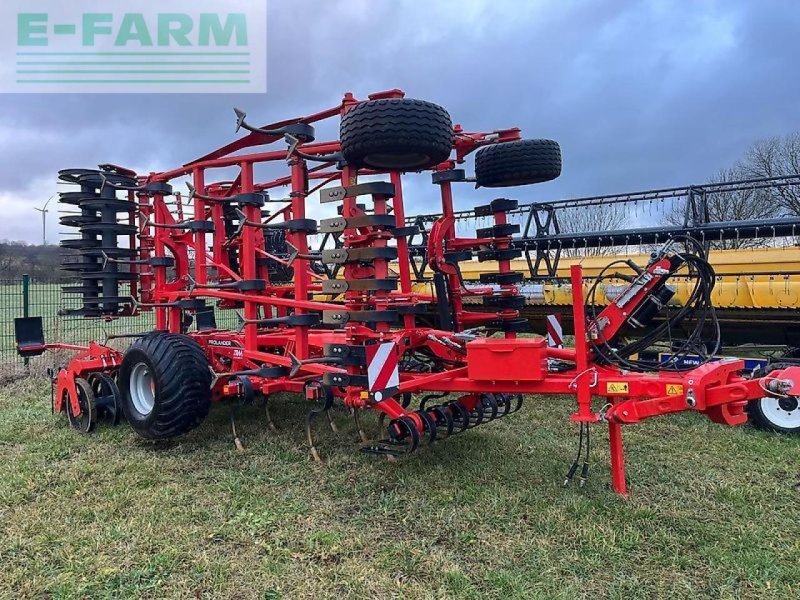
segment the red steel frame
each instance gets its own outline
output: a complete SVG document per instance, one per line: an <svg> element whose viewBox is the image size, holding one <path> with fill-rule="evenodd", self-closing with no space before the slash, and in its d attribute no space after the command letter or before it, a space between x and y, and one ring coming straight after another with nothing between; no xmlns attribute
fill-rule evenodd
<svg viewBox="0 0 800 600"><path fill-rule="evenodd" d="M310 270L308 235L301 231L288 232L287 239L297 250L292 284L270 283L267 268L256 259L268 256L263 229L246 224L264 222L258 206L242 206L246 222L235 240L225 238L222 205L232 195L289 186L289 200L265 222L305 219L311 181L353 186L360 175L376 173L347 167L337 170L331 161L309 168L306 159L282 149L246 153L251 148L278 141L282 138L253 132L199 159L172 170L140 177L140 184L166 183L189 176L198 194L191 198L190 219L215 223L215 233L184 231L162 195L136 192L139 258L174 256L174 278L165 266L139 267L137 310L155 310L156 329L181 333L183 312L173 303L192 298L207 298L228 307L241 306L245 322L242 331L214 330L188 333L203 347L218 377L212 390L215 400L235 396L240 392L235 373L267 366L287 368L284 377L250 379L263 394L307 391L308 384L328 375L348 376L349 385L330 387L347 408L380 410L392 419L410 418L421 432L427 425L417 412L406 408L397 400L403 393L444 392L457 395L463 406L472 411L482 393L576 396L577 406L571 420L585 423L606 422L609 427L613 489L620 494L627 494L621 425L684 410L700 411L716 422L734 426L746 421L745 403L768 394L765 380L745 378L743 360L712 362L687 372L634 373L595 363L592 345L598 320L607 320L603 335L610 340L661 277L668 276L664 260L647 266L654 279L635 293L625 310L612 304L592 323L586 324L581 268L572 267L575 348L548 348L540 338L518 338L512 331L499 338L469 340L458 331L494 320L518 317L518 312L506 309L491 313L465 311L461 299L464 293L493 293L462 289L456 269L445 261L444 253L485 247L508 248L511 239L463 238L456 237L451 182L440 183L442 215L429 234L429 263L447 277L452 306L459 320L454 332L415 326L414 314L403 314L400 329L383 322L371 327L353 321L338 329L315 329L304 326L259 326L257 320L294 314L407 308L432 302L432 296L413 293L408 245L404 236L397 239L398 290L370 292L346 291L343 302L317 299L321 294L320 277ZM393 342L400 357L410 350L424 348L445 360L448 367L434 373L400 372L400 384L386 399L363 384L364 366L322 360L325 344L359 345ZM80 351L57 377L56 411L71 401L74 415L80 413L74 379L97 371L114 372L124 355L108 347L92 343L87 347L48 345ZM455 126L455 158L435 167L434 171L447 172L480 146L519 139L519 129L470 134ZM401 172L388 172L395 196L373 196L373 215L393 214L399 229L405 226ZM384 248L393 237L387 230L366 227L344 231L345 248ZM359 101L347 93L338 105L314 114L273 124L269 128L341 117ZM376 259L371 266L345 264L344 280L390 277L389 261ZM211 267L226 281L265 279L265 290L245 291L207 287ZM259 183L254 176L255 164L287 162L290 175ZM323 157L340 151L339 140L300 144L302 154ZM233 182L210 182L212 170L236 166L240 172ZM800 366L770 374L770 380L788 380L800 382ZM342 202L342 218L365 215L351 196ZM573 362L575 367L558 373L547 368L550 360ZM371 95L370 99L404 97L398 89ZM238 248L238 270L229 265L227 248ZM502 285L499 294L515 295L514 285ZM510 261L499 261L498 273L510 272ZM496 223L504 225L506 216L501 210L493 215Z"/></svg>

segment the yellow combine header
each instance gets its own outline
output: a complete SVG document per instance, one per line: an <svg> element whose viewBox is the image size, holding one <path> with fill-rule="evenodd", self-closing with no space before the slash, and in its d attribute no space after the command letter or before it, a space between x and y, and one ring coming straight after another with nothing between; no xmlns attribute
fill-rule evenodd
<svg viewBox="0 0 800 600"><path fill-rule="evenodd" d="M714 305L718 308L757 309L785 309L800 308L800 247L710 251L710 261L718 276L713 294ZM529 305L558 306L571 306L571 287L568 282L569 270L573 264L580 264L588 281L584 284L586 293L593 282L593 278L616 256L601 255L588 257L562 258L558 267L558 276L564 278L563 283L524 284L522 292ZM609 303L626 283L622 278L612 278L610 283L602 285L598 291L596 298L599 303ZM493 265L473 261L460 264L465 281L478 281L480 274L490 272ZM669 282L676 292L673 302L679 305L685 300L692 286L689 279L676 277ZM623 256L640 265L646 264L649 257L644 254ZM527 267L523 259L512 261L512 270L526 273ZM623 273L631 273L623 267Z"/></svg>
<svg viewBox="0 0 800 600"><path fill-rule="evenodd" d="M712 297L722 329L724 344L756 344L800 346L800 314L795 310L800 308L800 247L710 251L710 261L717 273ZM585 298L595 278L608 263L617 258L629 259L640 266L646 264L649 256L645 254L632 254L623 256L606 255L570 258L562 257L558 266L558 278L539 282L527 281L520 284L520 294L526 298L526 307L521 313L532 321L533 331L546 331L545 319L548 314L561 313L564 317L565 333L571 333L570 308L572 304L571 286L567 277L572 264L581 264L586 278L584 284ZM594 298L598 304L605 305L614 300L627 283L623 278L611 277L599 286ZM491 264L470 261L461 263L463 278L468 287L485 287L479 281L480 274L491 271ZM669 305L678 307L684 303L692 287L691 279L676 276L669 281L676 293ZM433 286L429 281L414 285L415 292L433 294ZM527 263L522 259L512 261L511 270L527 272ZM623 264L620 270L623 275L632 273ZM464 298L465 304L472 304L468 296Z"/></svg>

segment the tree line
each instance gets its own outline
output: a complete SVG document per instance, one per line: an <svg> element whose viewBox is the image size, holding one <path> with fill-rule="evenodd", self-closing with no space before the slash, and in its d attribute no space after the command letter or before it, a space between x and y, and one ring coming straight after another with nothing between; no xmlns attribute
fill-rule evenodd
<svg viewBox="0 0 800 600"><path fill-rule="evenodd" d="M16 280L21 278L24 273L38 280L59 281L69 279L69 273L60 270L61 257L61 247L54 245L38 245L28 244L24 242L2 240L0 244L0 280Z"/></svg>
<svg viewBox="0 0 800 600"><path fill-rule="evenodd" d="M709 222L720 222L775 218L787 216L800 216L800 184L766 188L708 193L705 197ZM800 174L800 131L782 137L778 136L758 141L749 147L742 157L729 167L721 169L708 180L709 185L756 179L780 177ZM630 209L625 205L609 205L560 210L557 216L562 232L573 233L619 230L633 225L650 226L659 224L683 226L686 206L685 199L679 199L664 206L662 212L646 225L630 217ZM711 247L717 249L736 249L769 246L773 241L769 239L743 239L735 240L713 241ZM612 255L620 252L620 248L600 247L566 251L565 255Z"/></svg>
<svg viewBox="0 0 800 600"><path fill-rule="evenodd" d="M800 215L800 185L788 185L759 189L741 190L709 194L706 199L709 220L718 222L763 219ZM780 177L800 174L800 131L783 137L774 137L756 142L747 150L742 158L730 167L721 169L711 178L709 183L723 183L755 179ZM712 242L712 247L720 249L738 249L767 246L771 244L770 239L743 239ZM684 217L683 206L677 206L664 219L665 224L682 225Z"/></svg>

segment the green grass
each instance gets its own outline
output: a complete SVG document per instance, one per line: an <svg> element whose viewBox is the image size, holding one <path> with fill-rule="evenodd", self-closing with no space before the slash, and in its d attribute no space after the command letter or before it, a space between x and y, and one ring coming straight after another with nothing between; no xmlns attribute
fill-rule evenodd
<svg viewBox="0 0 800 600"><path fill-rule="evenodd" d="M245 408L238 419L246 451L233 449L225 407L217 407L203 427L177 441L154 445L138 439L125 425L84 438L69 429L63 418L49 416L48 383L27 379L0 391L0 598L698 598L795 598L799 596L800 439L716 426L698 415L678 415L625 429L632 494L627 501L609 491L605 428L596 427L593 473L586 489L560 488L573 454L576 430L565 420L571 406L566 400L533 399L516 415L471 431L397 462L389 462L357 453L355 431L340 413L340 438L320 427L324 465L315 465L307 456L301 423L305 406L291 397L276 399L271 409L281 431L268 433L259 409Z"/></svg>

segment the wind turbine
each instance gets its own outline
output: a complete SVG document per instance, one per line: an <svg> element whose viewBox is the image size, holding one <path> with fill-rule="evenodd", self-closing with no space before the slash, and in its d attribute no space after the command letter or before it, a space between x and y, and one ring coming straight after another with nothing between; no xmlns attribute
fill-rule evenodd
<svg viewBox="0 0 800 600"><path fill-rule="evenodd" d="M51 196L41 208L34 207L34 210L39 211L42 215L42 246L46 245L46 215L48 212L47 207L54 196Z"/></svg>

